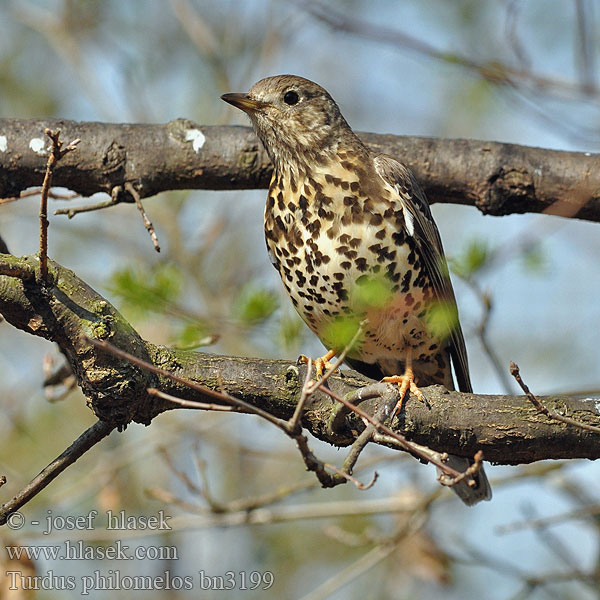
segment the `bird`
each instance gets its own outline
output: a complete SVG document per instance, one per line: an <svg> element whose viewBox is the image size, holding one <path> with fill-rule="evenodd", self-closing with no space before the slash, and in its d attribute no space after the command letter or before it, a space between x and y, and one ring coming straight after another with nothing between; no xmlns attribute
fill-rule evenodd
<svg viewBox="0 0 600 600"><path fill-rule="evenodd" d="M345 363L369 378L400 383L401 398L409 392L423 400L423 395L416 384L423 386L440 384L453 391L452 367L460 391L472 392L465 342L458 319L456 302L439 233L424 193L409 168L391 156L374 152L363 143L348 124L331 95L320 85L296 75L278 75L259 80L245 93L226 93L220 98L247 114L274 167L264 214L265 239L270 260L279 273L286 291L300 316L329 351L316 362L322 371L354 334L355 343L346 352ZM467 506L491 498L491 488L482 467L468 481L464 480L451 487ZM463 472L473 463L472 459L449 455L449 465Z"/></svg>

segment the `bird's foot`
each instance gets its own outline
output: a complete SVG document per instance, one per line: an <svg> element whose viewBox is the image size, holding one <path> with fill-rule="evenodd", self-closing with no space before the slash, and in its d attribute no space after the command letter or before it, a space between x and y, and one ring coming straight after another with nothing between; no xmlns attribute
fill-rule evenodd
<svg viewBox="0 0 600 600"><path fill-rule="evenodd" d="M421 402L426 403L425 397L416 384L416 383L413 371L411 367L407 367L404 374L400 376L400 375L384 377L381 382L390 383L394 383L398 384L400 398L393 411L391 417L392 418L401 410L405 397L409 391Z"/></svg>
<svg viewBox="0 0 600 600"><path fill-rule="evenodd" d="M330 361L336 354L336 350L329 350L324 356L317 358L313 361L315 366L316 376L317 381L322 378L324 371L326 371L333 368L334 366ZM301 364L301 363L308 364L310 358L304 355L300 355L298 359L298 363Z"/></svg>

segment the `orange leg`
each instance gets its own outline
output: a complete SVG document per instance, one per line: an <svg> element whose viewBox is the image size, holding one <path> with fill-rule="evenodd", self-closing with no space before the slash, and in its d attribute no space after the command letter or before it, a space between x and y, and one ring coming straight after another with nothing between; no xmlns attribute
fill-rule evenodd
<svg viewBox="0 0 600 600"><path fill-rule="evenodd" d="M412 366L412 357L410 351L407 355L405 371L403 375L396 375L382 378L382 382L399 384L399 392L400 398L393 411L391 417L392 418L401 410L403 403L408 391L416 397L420 401L425 403L425 397L418 387L417 387Z"/></svg>
<svg viewBox="0 0 600 600"><path fill-rule="evenodd" d="M329 350L325 355L314 360L315 367L316 373L316 378L319 379L322 377L324 371L329 369L333 367L333 365L330 361L336 354L336 350ZM300 355L298 359L298 363L308 363L309 358L304 355Z"/></svg>

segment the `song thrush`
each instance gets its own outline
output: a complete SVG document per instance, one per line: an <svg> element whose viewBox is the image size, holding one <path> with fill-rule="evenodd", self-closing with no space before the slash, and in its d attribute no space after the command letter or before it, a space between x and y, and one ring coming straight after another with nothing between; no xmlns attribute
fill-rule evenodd
<svg viewBox="0 0 600 600"><path fill-rule="evenodd" d="M362 321L362 334L345 359L351 367L371 378L395 376L404 389L419 395L415 382L425 386L438 383L453 390L452 363L460 391L471 392L466 350L440 237L424 195L409 169L392 157L370 151L353 132L328 92L313 82L297 76L283 75L262 79L252 86L247 94L224 94L222 99L247 113L274 166L265 212L265 234L269 254L298 313L328 349L327 359L342 349ZM492 496L484 470L478 470L469 486L465 480L452 488L468 506ZM463 471L473 462L467 458L451 457L451 466Z"/></svg>

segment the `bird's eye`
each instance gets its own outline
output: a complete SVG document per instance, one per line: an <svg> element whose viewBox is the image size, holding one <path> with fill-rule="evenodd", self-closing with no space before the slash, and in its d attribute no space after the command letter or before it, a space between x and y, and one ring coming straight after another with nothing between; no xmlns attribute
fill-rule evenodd
<svg viewBox="0 0 600 600"><path fill-rule="evenodd" d="M297 92L296 92L292 90L287 92L286 92L284 96L283 97L284 102L289 105L293 105L297 104L299 100L299 96Z"/></svg>

